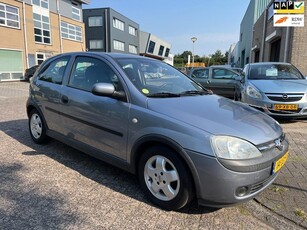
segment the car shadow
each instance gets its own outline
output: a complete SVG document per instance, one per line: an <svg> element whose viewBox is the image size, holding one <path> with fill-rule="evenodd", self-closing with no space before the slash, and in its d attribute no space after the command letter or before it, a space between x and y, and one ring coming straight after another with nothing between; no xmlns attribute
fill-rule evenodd
<svg viewBox="0 0 307 230"><path fill-rule="evenodd" d="M300 122L307 122L307 119L305 118L286 118L272 117L281 124L290 124Z"/></svg>
<svg viewBox="0 0 307 230"><path fill-rule="evenodd" d="M17 141L33 150L22 152L23 156L29 156L44 155L71 169L92 180L115 191L147 204L153 206L146 198L139 186L138 181L136 176L118 168L97 159L55 140L50 141L44 145L35 144L32 140L28 131L28 119L23 119L21 120L17 120L0 122L0 130L8 135ZM199 206L195 200L191 202L191 204L183 209L179 210L179 212L193 214L202 214L214 212L219 209Z"/></svg>

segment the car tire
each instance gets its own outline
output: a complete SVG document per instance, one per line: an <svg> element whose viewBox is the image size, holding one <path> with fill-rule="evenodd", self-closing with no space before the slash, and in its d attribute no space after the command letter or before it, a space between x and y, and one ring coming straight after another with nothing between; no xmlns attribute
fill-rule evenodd
<svg viewBox="0 0 307 230"><path fill-rule="evenodd" d="M47 127L44 119L42 115L35 109L32 109L29 115L29 124L28 122L30 134L33 141L38 144L43 144L47 142L50 138L46 135L46 127Z"/></svg>
<svg viewBox="0 0 307 230"><path fill-rule="evenodd" d="M192 177L187 167L177 153L171 149L163 146L154 146L146 149L139 162L138 175L141 187L148 198L152 203L166 210L178 210L190 203L194 196L194 186Z"/></svg>

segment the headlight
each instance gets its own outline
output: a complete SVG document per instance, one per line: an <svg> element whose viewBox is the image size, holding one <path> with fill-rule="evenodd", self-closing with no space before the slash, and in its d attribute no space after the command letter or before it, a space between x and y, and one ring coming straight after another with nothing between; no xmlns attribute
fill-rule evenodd
<svg viewBox="0 0 307 230"><path fill-rule="evenodd" d="M247 87L247 94L251 97L259 99L262 97L259 91L254 87L250 85L248 86Z"/></svg>
<svg viewBox="0 0 307 230"><path fill-rule="evenodd" d="M260 157L262 156L261 152L253 145L250 143L242 139L237 138L228 136L213 136L211 140L211 144L214 151L217 157L219 158L235 160L240 159L249 159L253 158Z"/></svg>

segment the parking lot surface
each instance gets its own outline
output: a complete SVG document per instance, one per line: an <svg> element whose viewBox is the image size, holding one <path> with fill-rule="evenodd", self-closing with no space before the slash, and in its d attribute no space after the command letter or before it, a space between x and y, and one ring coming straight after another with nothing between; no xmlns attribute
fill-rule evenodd
<svg viewBox="0 0 307 230"><path fill-rule="evenodd" d="M304 226L304 217L293 225L289 216L289 220L278 212L278 208L263 207L262 203L271 202L268 196L259 196L257 202L253 200L246 204L228 208L216 209L197 206L195 202L185 209L178 212L168 212L155 207L147 201L139 187L136 177L128 173L93 158L54 140L45 145L36 145L29 136L25 105L28 94L29 83L22 82L0 83L0 181L0 229L258 229L273 229L279 225L278 229L297 229ZM300 121L298 122L290 122L283 124L288 135L292 145L290 150L296 154L287 163L286 170L282 169L282 173L289 174L295 179L296 174L292 173L293 160L298 160L305 168L306 160L299 154L303 149L306 153L306 135L300 134L299 130L307 128L307 123ZM295 186L301 185L300 190L306 189L306 181L302 179L307 177L303 174L300 182L294 185L290 180L287 189L281 190L283 181L277 180L276 185L271 186L269 192L274 201L274 193L277 189L282 199L285 193L292 191ZM307 196L305 200L297 201L298 212L294 215L305 214ZM273 214L276 218L272 221L266 221L258 216L268 215L266 213ZM293 142L299 146L294 147ZM283 205L283 201L278 201ZM284 210L283 206L279 210Z"/></svg>

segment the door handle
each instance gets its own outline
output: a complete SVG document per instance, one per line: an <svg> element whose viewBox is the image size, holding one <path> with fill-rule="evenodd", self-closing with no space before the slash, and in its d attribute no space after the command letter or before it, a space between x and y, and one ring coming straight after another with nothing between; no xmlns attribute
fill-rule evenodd
<svg viewBox="0 0 307 230"><path fill-rule="evenodd" d="M62 103L67 104L69 100L67 96L63 95L61 98Z"/></svg>
<svg viewBox="0 0 307 230"><path fill-rule="evenodd" d="M207 84L210 84L211 81L209 80L207 80Z"/></svg>

